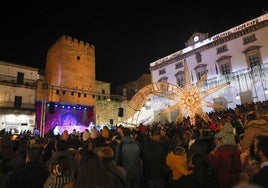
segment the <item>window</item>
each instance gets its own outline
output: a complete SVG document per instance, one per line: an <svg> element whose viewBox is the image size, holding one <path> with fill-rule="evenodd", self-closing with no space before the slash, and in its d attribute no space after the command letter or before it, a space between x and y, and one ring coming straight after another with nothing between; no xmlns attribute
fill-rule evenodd
<svg viewBox="0 0 268 188"><path fill-rule="evenodd" d="M200 64L194 68L196 72L197 78L199 81L203 75L207 72L207 67L206 69L207 65L208 64Z"/></svg>
<svg viewBox="0 0 268 188"><path fill-rule="evenodd" d="M23 84L24 78L24 73L18 72L17 75L17 84Z"/></svg>
<svg viewBox="0 0 268 188"><path fill-rule="evenodd" d="M177 85L180 87L184 87L185 85L185 75L184 71L181 71L179 72L175 75L177 80Z"/></svg>
<svg viewBox="0 0 268 188"><path fill-rule="evenodd" d="M199 70L201 71L197 71L197 76L198 80L200 80L202 76L206 73L206 70Z"/></svg>
<svg viewBox="0 0 268 188"><path fill-rule="evenodd" d="M162 77L157 81L160 82L167 82L168 78L166 77Z"/></svg>
<svg viewBox="0 0 268 188"><path fill-rule="evenodd" d="M159 75L165 74L166 72L166 70L165 69L161 69L160 71L159 69Z"/></svg>
<svg viewBox="0 0 268 188"><path fill-rule="evenodd" d="M77 60L80 60L80 56L77 56Z"/></svg>
<svg viewBox="0 0 268 188"><path fill-rule="evenodd" d="M219 58L216 62L218 63L219 67L220 70L219 70L222 75L226 75L231 73L232 71L231 60L231 56L223 56Z"/></svg>
<svg viewBox="0 0 268 188"><path fill-rule="evenodd" d="M222 64L221 67L222 73L223 75L230 74L231 73L230 68L230 64L228 63L224 63L226 64Z"/></svg>
<svg viewBox="0 0 268 188"><path fill-rule="evenodd" d="M181 61L175 64L175 69L178 69L183 67L183 62Z"/></svg>
<svg viewBox="0 0 268 188"><path fill-rule="evenodd" d="M248 56L249 62L251 68L257 65L260 65L260 61L258 55L259 54L253 54Z"/></svg>
<svg viewBox="0 0 268 188"><path fill-rule="evenodd" d="M14 103L14 108L21 108L22 98L22 96L15 96Z"/></svg>
<svg viewBox="0 0 268 188"><path fill-rule="evenodd" d="M218 54L228 51L228 49L226 45L222 45L224 46L219 46L221 47L217 48L217 54Z"/></svg>
<svg viewBox="0 0 268 188"><path fill-rule="evenodd" d="M257 40L255 34L253 34L244 38L243 39L243 45L245 45L249 43L253 42Z"/></svg>
<svg viewBox="0 0 268 188"><path fill-rule="evenodd" d="M202 57L200 53L201 52L196 52L195 56L196 54L196 59L197 63L201 63L202 59Z"/></svg>
<svg viewBox="0 0 268 188"><path fill-rule="evenodd" d="M251 46L247 48L243 53L245 54L248 66L248 67L253 68L253 67L261 64L262 63L261 59L260 46Z"/></svg>

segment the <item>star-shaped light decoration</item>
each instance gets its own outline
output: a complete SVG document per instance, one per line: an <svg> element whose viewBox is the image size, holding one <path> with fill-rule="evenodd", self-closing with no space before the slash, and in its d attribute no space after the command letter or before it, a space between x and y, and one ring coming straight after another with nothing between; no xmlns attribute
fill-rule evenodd
<svg viewBox="0 0 268 188"><path fill-rule="evenodd" d="M210 102L207 102L203 100L209 95L229 85L230 83L228 82L224 84L211 88L207 90L203 91L201 89L203 83L207 77L207 71L206 73L202 75L201 79L195 84L197 85L192 85L190 81L190 76L186 60L184 62L185 82L185 86L183 87L178 87L179 92L170 97L176 102L175 105L163 110L161 113L162 114L173 111L178 110L179 113L176 121L178 122L183 120L183 117L189 117L190 119L190 123L195 126L195 117L196 113L198 115L207 122L211 120L209 116L203 111L203 106L209 107L220 108L224 108L222 105Z"/></svg>

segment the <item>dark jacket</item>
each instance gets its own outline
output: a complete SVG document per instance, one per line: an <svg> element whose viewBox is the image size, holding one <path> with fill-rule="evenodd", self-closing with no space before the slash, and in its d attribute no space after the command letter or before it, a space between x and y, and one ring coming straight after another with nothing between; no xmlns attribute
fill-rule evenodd
<svg viewBox="0 0 268 188"><path fill-rule="evenodd" d="M13 172L10 176L10 178L7 187L10 188L43 188L43 186L49 174L47 169L45 165L41 162L29 162L24 167Z"/></svg>
<svg viewBox="0 0 268 188"><path fill-rule="evenodd" d="M265 166L259 170L250 180L250 183L258 185L264 188L268 188L268 166Z"/></svg>
<svg viewBox="0 0 268 188"><path fill-rule="evenodd" d="M141 156L141 149L137 142L130 136L125 136L121 138L121 143L117 145L115 154L115 158L117 163L117 165L121 166L125 169L126 173L126 180L131 179L141 178Z"/></svg>
<svg viewBox="0 0 268 188"><path fill-rule="evenodd" d="M144 161L146 176L149 179L164 179L164 178L166 175L164 169L166 161L165 160L166 156L166 152L165 151L160 143L153 140L150 140L146 146L144 148L144 153L145 161Z"/></svg>

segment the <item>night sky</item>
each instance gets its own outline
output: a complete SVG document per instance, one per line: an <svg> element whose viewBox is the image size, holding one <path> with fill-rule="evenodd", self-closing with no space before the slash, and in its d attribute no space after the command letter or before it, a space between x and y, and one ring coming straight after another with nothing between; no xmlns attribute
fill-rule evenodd
<svg viewBox="0 0 268 188"><path fill-rule="evenodd" d="M185 43L190 37L195 32L207 33L211 36L224 31L263 14L268 8L268 0L241 1L233 1L227 0L223 1L193 0L166 1L150 0L109 1L95 1L83 0L72 0L38 1L8 1L3 5L1 5L0 18L0 61L5 61L18 64L26 65L41 69L45 69L46 55L49 48L61 35L65 34L78 39L89 43L95 45L96 59L96 80L112 83L112 87L138 79L142 74L150 73L149 68L150 63L185 48Z"/></svg>

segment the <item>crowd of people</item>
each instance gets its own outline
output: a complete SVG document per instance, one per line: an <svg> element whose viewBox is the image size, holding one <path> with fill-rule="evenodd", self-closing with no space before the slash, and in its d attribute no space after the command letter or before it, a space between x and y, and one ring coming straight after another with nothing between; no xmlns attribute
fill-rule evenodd
<svg viewBox="0 0 268 188"><path fill-rule="evenodd" d="M1 131L0 148L0 187L7 188L123 188L226 188L268 188L268 124L265 116L260 116L253 110L242 114L232 110L208 113L212 121L207 122L197 116L195 125L191 125L189 119L185 118L182 122L162 123L157 122L146 126L141 123L136 127L130 127L119 125L111 129L104 125L100 131L93 127L80 133L75 130L69 134L66 130L60 135L47 134L42 138L27 132L16 137L5 131Z"/></svg>

